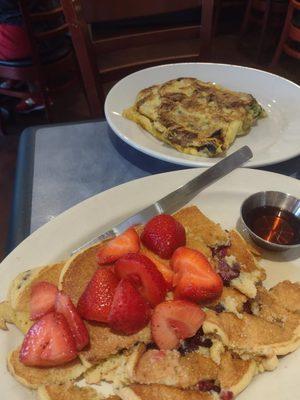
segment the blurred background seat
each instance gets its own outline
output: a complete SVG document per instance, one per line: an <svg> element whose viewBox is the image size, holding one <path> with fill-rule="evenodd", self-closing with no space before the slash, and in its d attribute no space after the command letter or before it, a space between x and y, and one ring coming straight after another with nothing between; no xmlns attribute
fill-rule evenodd
<svg viewBox="0 0 300 400"><path fill-rule="evenodd" d="M272 61L271 66L274 67L276 66L278 62L280 57L283 52L296 59L300 60L300 0L290 0L288 9L283 30L282 31L281 37Z"/></svg>
<svg viewBox="0 0 300 400"><path fill-rule="evenodd" d="M67 35L69 30L63 14L63 9L58 1L41 0L38 7L38 11L32 11L26 0L19 0L19 6L23 19L25 31L29 39L31 50L31 56L25 59L7 60L0 60L0 79L17 81L24 84L22 90L17 90L15 87L11 88L0 87L0 94L21 99L29 98L34 93L41 97L45 105L48 121L51 121L51 110L54 103L55 93L65 89L78 77L76 58L72 46L71 42Z"/></svg>
<svg viewBox="0 0 300 400"><path fill-rule="evenodd" d="M242 9L246 7L247 1L248 0L215 0L215 3L214 7L215 7L213 23L213 29L214 35L218 34L219 32L219 23L223 16L223 13L228 10L235 11L238 9Z"/></svg>
<svg viewBox="0 0 300 400"><path fill-rule="evenodd" d="M87 1L79 0L62 0L65 15L70 27L74 47L80 68L91 115L95 117L102 114L105 95L104 83L119 79L132 72L143 68L164 63L209 60L212 32L214 1L210 0L188 0L184 1L178 0L169 1L157 0L146 2L132 0L124 2L119 0L104 1L92 0ZM197 38L196 42L191 40Z"/></svg>
<svg viewBox="0 0 300 400"><path fill-rule="evenodd" d="M249 29L255 27L255 29L259 28L259 36L256 49L256 61L259 62L264 48L267 33L269 29L273 29L275 33L281 30L286 13L287 7L287 0L248 0L247 6L242 25L239 40L241 46L245 40L245 35Z"/></svg>

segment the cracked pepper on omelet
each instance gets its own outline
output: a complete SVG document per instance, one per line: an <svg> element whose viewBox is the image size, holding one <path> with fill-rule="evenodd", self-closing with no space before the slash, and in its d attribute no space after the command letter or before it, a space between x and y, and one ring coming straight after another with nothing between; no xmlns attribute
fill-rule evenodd
<svg viewBox="0 0 300 400"><path fill-rule="evenodd" d="M179 151L187 154L210 157L216 156L226 151L233 142L236 137L247 133L258 119L266 116L266 112L251 94L236 92L229 90L210 82L203 82L194 78L178 78L159 85L155 85L142 90L138 93L135 104L123 112L123 116L135 122L141 126L155 137L173 147Z"/></svg>

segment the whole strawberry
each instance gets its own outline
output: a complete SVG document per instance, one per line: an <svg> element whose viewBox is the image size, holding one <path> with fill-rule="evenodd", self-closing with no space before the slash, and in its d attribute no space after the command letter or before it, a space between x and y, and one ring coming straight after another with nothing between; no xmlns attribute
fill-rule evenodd
<svg viewBox="0 0 300 400"><path fill-rule="evenodd" d="M186 236L184 227L170 215L165 214L161 214L151 219L145 226L141 236L141 240L144 245L150 250L164 259L169 259L177 248L186 244Z"/></svg>

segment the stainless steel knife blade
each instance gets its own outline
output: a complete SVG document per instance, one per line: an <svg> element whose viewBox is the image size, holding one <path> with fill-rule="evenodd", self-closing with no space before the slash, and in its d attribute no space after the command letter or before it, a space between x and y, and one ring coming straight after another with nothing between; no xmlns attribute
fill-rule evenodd
<svg viewBox="0 0 300 400"><path fill-rule="evenodd" d="M197 194L208 186L220 179L247 161L252 158L253 154L248 146L243 146L242 148L236 151L211 167L204 171L188 182L162 198L116 225L109 230L90 240L79 247L72 251L72 254L76 253L96 243L116 236L131 226L145 223L154 216L163 213L172 214L193 199Z"/></svg>

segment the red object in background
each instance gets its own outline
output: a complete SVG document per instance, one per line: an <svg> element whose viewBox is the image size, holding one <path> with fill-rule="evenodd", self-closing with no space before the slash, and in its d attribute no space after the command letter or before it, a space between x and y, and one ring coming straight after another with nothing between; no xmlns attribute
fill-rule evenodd
<svg viewBox="0 0 300 400"><path fill-rule="evenodd" d="M31 55L31 49L30 42L25 30L22 27L8 24L0 24L0 60L15 60L27 58Z"/></svg>

